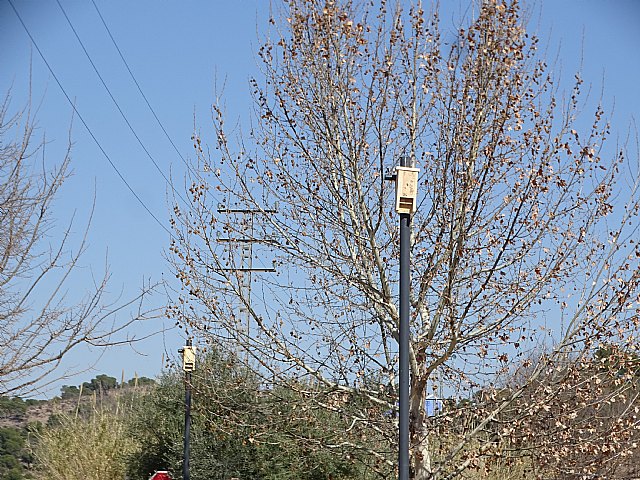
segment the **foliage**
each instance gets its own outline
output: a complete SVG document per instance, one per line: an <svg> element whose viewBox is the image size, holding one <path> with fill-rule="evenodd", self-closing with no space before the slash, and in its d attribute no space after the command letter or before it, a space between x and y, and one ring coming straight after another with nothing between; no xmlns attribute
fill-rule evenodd
<svg viewBox="0 0 640 480"><path fill-rule="evenodd" d="M96 409L94 404L94 409L88 417L64 415L59 416L57 425L42 430L38 435L35 453L37 478L47 479L52 478L59 480L100 480L106 478L124 478L126 471L126 459L136 448L135 442L128 434L126 428L126 414L121 411L111 411L104 409Z"/></svg>
<svg viewBox="0 0 640 480"><path fill-rule="evenodd" d="M209 354L206 359L199 359L197 372L209 372L206 376L199 373L194 374L193 387L193 420L191 432L191 477L195 480L202 478L255 478L253 447L243 439L243 422L239 421L247 405L255 396L248 383L240 378L235 382L230 380L236 373L230 363L226 364L215 354ZM157 470L170 470L177 478L182 468L185 388L182 370L175 369L164 373L149 394L141 398L139 407L133 417L131 432L136 437L141 448L133 457L130 475L135 479L144 479ZM233 400L231 409L227 412L227 418L203 410L199 390L206 384L215 385ZM210 426L219 423L229 430L225 434L215 433L210 430ZM238 415L233 421L228 416L233 414Z"/></svg>
<svg viewBox="0 0 640 480"><path fill-rule="evenodd" d="M64 399L70 399L77 398L80 394L80 389L76 386L63 385L61 388L61 398Z"/></svg>
<svg viewBox="0 0 640 480"><path fill-rule="evenodd" d="M327 479L362 479L387 477L393 473L392 466L381 457L372 459L362 452L362 445L379 447L383 443L388 432L380 431L373 434L365 430L359 422L353 422L352 417L356 415L371 415L376 406L369 405L366 399L353 396L346 396L340 392L328 393L304 382L291 382L293 389L277 387L264 393L260 406L260 417L253 427L252 435L260 450L265 478L272 479L286 479L307 478L316 480ZM330 408L318 408L317 404L324 404Z"/></svg>
<svg viewBox="0 0 640 480"><path fill-rule="evenodd" d="M595 387L599 377L588 367L588 381L577 374L603 345L613 344L637 353L640 250L636 241L640 208L638 164L623 145L608 145L611 128L600 103L585 115L584 81L578 73L568 94L559 93L559 80L538 50L539 40L527 33L518 1L485 0L448 35L436 11L426 12L419 2L403 11L403 2L332 0L288 0L270 21L270 33L259 52L264 76L251 82L258 117L247 135L232 136L226 126L223 104L214 105L214 149L207 149L199 135L194 135L196 158L187 183L191 205L175 205L171 222L175 234L171 246L173 266L183 285L168 314L210 344L231 344L261 366L257 372L272 389L295 390L302 377L317 390L366 400L379 408L339 412L365 432L355 443L342 428L342 443L393 466L396 434L389 418L397 399L398 310L395 303L398 267L398 230L391 183L384 181L384 170L405 155L420 169L418 210L412 217L411 261L410 418L412 477L418 480L464 476L502 455L490 428L507 412L512 426L497 434L510 442L512 433L533 439L513 455L554 451L556 465L574 465L576 475L588 475L608 460L599 453L620 444L619 456L633 448L625 429L638 430L623 408L593 433L587 453L562 430L577 410L561 407L575 399L596 407L625 394L627 383L612 381L609 389L581 387L582 380ZM450 408L430 418L424 403L438 385L457 402L481 390L471 408ZM244 246L248 243L270 255L277 274L247 273ZM321 395L309 395L314 411L334 409ZM555 416L553 433L542 435L552 405ZM228 212L233 209L248 212L242 222ZM509 378L515 379L509 389L501 388ZM368 443L378 435L386 441Z"/></svg>
<svg viewBox="0 0 640 480"><path fill-rule="evenodd" d="M132 387L141 386L141 387L150 386L154 385L156 383L154 379L147 377L143 376L141 377L135 377L130 379L126 382L128 386Z"/></svg>
<svg viewBox="0 0 640 480"><path fill-rule="evenodd" d="M637 427L637 414L640 409L640 384L632 372L620 368L620 361L629 358L629 354L609 345L598 350L591 359L551 364L548 360L540 359L546 366L545 371L534 381L523 386L514 378L500 388L488 388L476 393L472 401L447 406L449 420L462 432L472 430L478 426L477 409L494 409L518 392L516 399L497 413L493 421L485 424L477 435L481 441L468 446L459 453L461 459L474 458L474 468L487 475L519 470L525 478L563 479L604 478L632 478L638 474L638 458L636 446L640 440L640 432ZM432 438L433 449L448 448L446 437ZM534 409L534 414L524 417L520 411ZM604 435L609 435L607 443L602 440Z"/></svg>
<svg viewBox="0 0 640 480"><path fill-rule="evenodd" d="M83 382L83 391L86 391L87 393L94 392L105 392L109 390L117 387L117 381L115 377L111 377L105 374L98 375L89 382Z"/></svg>
<svg viewBox="0 0 640 480"><path fill-rule="evenodd" d="M3 417L12 416L23 417L26 412L28 406L21 397L10 397L2 396L0 399L0 416Z"/></svg>
<svg viewBox="0 0 640 480"><path fill-rule="evenodd" d="M332 479L367 478L366 470L348 446L339 446L331 450L323 448L325 436L333 437L334 428L347 428L337 414L309 409L299 393L289 390L270 391L262 388L255 373L242 366L234 355L224 355L216 350L199 359L197 372L193 374L193 420L191 434L191 479L221 479L236 478L280 480L303 478L314 480ZM177 478L182 468L182 430L184 419L184 393L183 372L173 369L162 376L154 390L142 398L139 409L132 418L131 434L136 438L140 449L132 457L130 476L135 479L144 479L155 470L170 470ZM333 428L327 428L330 423L335 424Z"/></svg>
<svg viewBox="0 0 640 480"><path fill-rule="evenodd" d="M497 418L498 424L509 425L501 434L501 448L518 448L525 451L535 451L534 471L543 478L577 480L589 476L600 478L632 478L639 474L637 445L640 440L637 415L640 410L640 380L637 376L637 357L612 346L600 348L591 359L550 366L537 381L529 384L510 408L504 410ZM536 401L541 411L525 419L517 415L516 411Z"/></svg>
<svg viewBox="0 0 640 480"><path fill-rule="evenodd" d="M25 464L30 464L32 460L26 444L26 430L8 427L0 427L0 480L21 480L27 478L31 478L24 467Z"/></svg>
<svg viewBox="0 0 640 480"><path fill-rule="evenodd" d="M61 388L61 399L76 399L81 395L90 395L94 393L106 393L117 388L132 388L150 386L156 382L152 379L147 377L136 377L132 378L120 385L115 378L104 374L99 374L88 382L83 382L82 386L75 386L63 385Z"/></svg>

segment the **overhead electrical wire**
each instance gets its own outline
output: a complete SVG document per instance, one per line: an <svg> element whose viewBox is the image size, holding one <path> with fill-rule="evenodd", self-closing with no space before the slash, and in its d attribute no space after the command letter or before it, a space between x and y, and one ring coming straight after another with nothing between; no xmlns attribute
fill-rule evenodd
<svg viewBox="0 0 640 480"><path fill-rule="evenodd" d="M94 62L66 12L61 4L59 0L56 1L65 18L97 76L125 122L141 147L165 181L169 187L182 201L186 205L190 204L173 186L171 181L167 177L154 158L144 144L130 122L109 88Z"/></svg>
<svg viewBox="0 0 640 480"><path fill-rule="evenodd" d="M200 174L184 157L169 134L143 90L125 57L98 6L95 0L91 0L95 10L124 65L142 98L169 142L189 172L200 181L203 181Z"/></svg>
<svg viewBox="0 0 640 480"><path fill-rule="evenodd" d="M198 171L194 169L192 165L187 161L178 148L160 119L135 76L116 40L95 1L96 0L91 0L92 3L106 31L131 78L145 102L160 128L187 169L194 177L201 181L203 181Z"/></svg>
<svg viewBox="0 0 640 480"><path fill-rule="evenodd" d="M130 76L149 109L171 145L186 167L191 171L191 166L187 161L179 150L158 116L141 87L128 63L125 58L114 37L95 1L91 0L94 7L105 29L127 70Z"/></svg>
<svg viewBox="0 0 640 480"><path fill-rule="evenodd" d="M117 175L140 204L162 229L166 231L173 238L172 233L157 217L144 202L131 186L106 152L70 97L44 55L24 21L15 6L12 0L8 0L11 7L18 18L21 24L52 76L83 125L106 159Z"/></svg>

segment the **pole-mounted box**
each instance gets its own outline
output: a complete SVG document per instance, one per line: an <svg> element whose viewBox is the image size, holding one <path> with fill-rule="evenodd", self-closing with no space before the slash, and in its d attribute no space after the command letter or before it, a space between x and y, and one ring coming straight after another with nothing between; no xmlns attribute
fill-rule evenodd
<svg viewBox="0 0 640 480"><path fill-rule="evenodd" d="M396 166L396 211L401 214L411 214L415 212L417 207L417 192L419 169L414 167Z"/></svg>
<svg viewBox="0 0 640 480"><path fill-rule="evenodd" d="M192 346L185 346L181 351L183 359L183 370L186 372L191 372L195 371L196 353L196 348Z"/></svg>

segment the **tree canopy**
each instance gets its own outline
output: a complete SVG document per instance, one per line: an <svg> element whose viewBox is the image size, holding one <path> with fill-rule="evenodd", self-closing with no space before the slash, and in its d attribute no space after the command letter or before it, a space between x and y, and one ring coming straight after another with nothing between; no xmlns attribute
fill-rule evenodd
<svg viewBox="0 0 640 480"><path fill-rule="evenodd" d="M398 311L395 299L398 268L398 227L385 171L405 155L420 169L418 210L412 217L411 259L410 418L412 479L454 479L506 456L514 461L551 450L557 461L529 467L535 474L571 478L595 474L628 455L638 437L634 408L622 408L607 418L578 402L577 408L564 408L576 398L590 406L612 401L635 405L637 395L625 396L626 382L610 382L611 390L594 387L603 381L593 359L603 344L637 352L639 271L638 222L638 157L613 139L603 102L593 105L586 100L584 80L576 73L571 89L564 93L535 36L527 32L519 1L485 0L446 36L436 6L428 12L418 3L329 0L289 0L274 15L259 53L263 75L252 80L256 117L247 133L226 127L223 103L214 104L212 149L206 148L206 137L194 134L195 160L187 183L191 205L174 207L173 267L183 286L168 313L205 342L231 344L245 353L268 385L301 392L320 409L338 412L362 430L362 439L380 435L383 443L355 442L351 447L390 467L395 464L395 407L397 396ZM586 415L602 426L589 434L590 450L568 440L555 450L560 431L541 428L550 404L558 429L570 425L573 415ZM432 417L427 413L426 399L434 394L453 398L448 407ZM495 438L492 428L508 410L510 423ZM259 253L271 256L262 270L255 269ZM318 389L335 397L323 402ZM356 397L363 408L348 409ZM324 443L330 449L349 442Z"/></svg>

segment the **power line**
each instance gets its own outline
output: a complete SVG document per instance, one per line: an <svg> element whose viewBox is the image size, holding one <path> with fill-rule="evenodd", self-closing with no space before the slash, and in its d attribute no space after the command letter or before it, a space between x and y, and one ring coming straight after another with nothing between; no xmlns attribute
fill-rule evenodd
<svg viewBox="0 0 640 480"><path fill-rule="evenodd" d="M31 33L14 5L12 0L8 0L9 3L31 41L54 79L68 101L74 111L100 150L120 179L126 186L139 203L156 222L163 229L172 237L172 233L156 216L143 201L130 185L116 166L100 143L72 100L62 85Z"/></svg>
<svg viewBox="0 0 640 480"><path fill-rule="evenodd" d="M167 184L173 191L183 202L186 206L188 203L180 193L175 189L154 158L148 150L135 130L112 93L103 78L76 30L66 12L62 6L59 0L55 0L58 5L80 45L96 74L127 125L139 144Z"/></svg>
<svg viewBox="0 0 640 480"><path fill-rule="evenodd" d="M94 0L91 0L96 11L111 40L126 68L128 72L149 109L168 140L177 154L188 169L194 173L191 169L192 168L181 153L156 113L142 89L134 74L117 43L97 5Z"/></svg>

